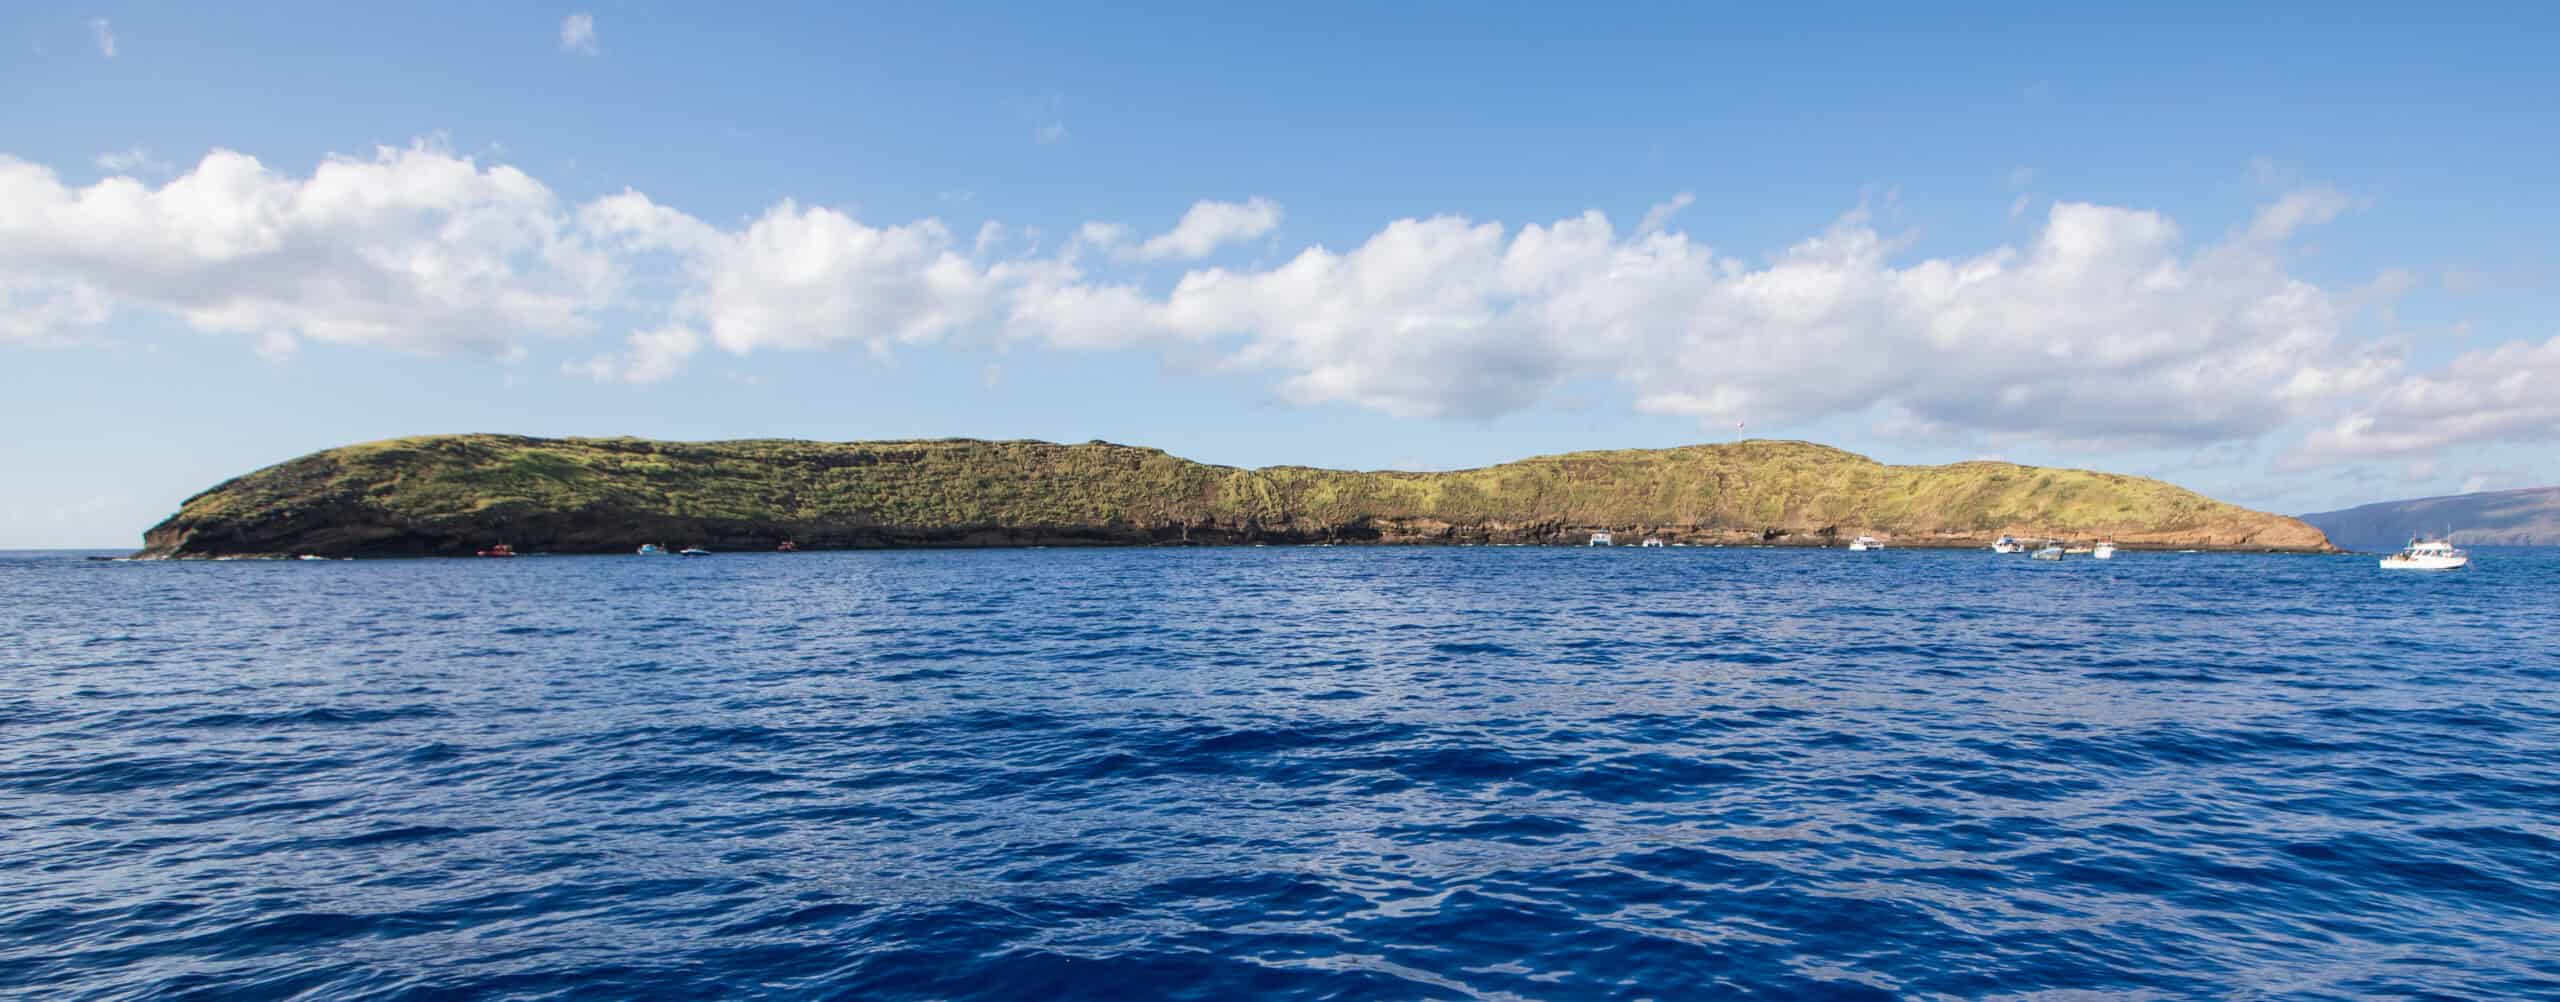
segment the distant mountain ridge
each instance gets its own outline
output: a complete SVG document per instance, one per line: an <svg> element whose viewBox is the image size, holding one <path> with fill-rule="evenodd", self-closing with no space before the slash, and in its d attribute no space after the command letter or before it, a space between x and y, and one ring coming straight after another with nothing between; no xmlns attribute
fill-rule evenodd
<svg viewBox="0 0 2560 1002"><path fill-rule="evenodd" d="M2300 519L2322 530L2338 546L2362 550L2387 550L2399 548L2413 535L2447 535L2458 545L2560 546L2560 486L2484 492L2374 503L2340 510L2301 515Z"/></svg>
<svg viewBox="0 0 2560 1002"><path fill-rule="evenodd" d="M147 556L461 556L498 543L545 552L627 553L645 542L749 550L942 546L1389 543L1581 545L1596 530L1696 545L1826 545L1871 532L1902 546L1983 546L2002 534L2081 541L2110 538L2129 548L2328 551L2328 540L2296 519L2239 508L2153 479L1980 461L1941 466L1893 466L1815 443L1766 441L1541 456L1474 470L1353 472L1289 466L1245 469L1192 462L1158 450L1105 443L951 440L862 442L763 440L698 443L447 434L344 446L258 470L201 493L145 537Z"/></svg>

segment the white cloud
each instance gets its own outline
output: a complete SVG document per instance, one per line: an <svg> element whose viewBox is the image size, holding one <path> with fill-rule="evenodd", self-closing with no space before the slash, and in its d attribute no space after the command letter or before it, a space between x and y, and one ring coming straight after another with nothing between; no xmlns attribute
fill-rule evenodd
<svg viewBox="0 0 2560 1002"><path fill-rule="evenodd" d="M1195 259L1205 257L1224 244L1261 237L1277 229L1283 216L1280 206L1266 199L1257 197L1242 203L1203 200L1192 204L1173 229L1149 239L1131 250L1130 255L1140 260Z"/></svg>
<svg viewBox="0 0 2560 1002"><path fill-rule="evenodd" d="M175 169L172 164L152 158L148 152L139 148L133 148L124 151L105 153L98 156L95 162L102 169L120 174L143 173L158 175L167 174Z"/></svg>
<svg viewBox="0 0 2560 1002"><path fill-rule="evenodd" d="M0 272L0 343L12 342L46 344L66 343L77 339L70 333L103 324L111 316L106 300L96 289L81 285L54 285L18 284Z"/></svg>
<svg viewBox="0 0 2560 1002"><path fill-rule="evenodd" d="M1668 201L1651 206L1641 220L1637 229L1638 236L1647 236L1664 231L1672 219L1696 201L1694 194L1689 192L1681 192Z"/></svg>
<svg viewBox="0 0 2560 1002"><path fill-rule="evenodd" d="M36 165L0 157L0 336L24 342L74 339L128 308L171 312L201 331L240 334L273 351L300 339L505 356L531 335L586 335L606 310L656 313L613 352L566 366L593 379L649 383L673 377L710 346L733 354L1010 341L1063 350L1140 349L1270 378L1284 398L1418 416L1493 417L1613 386L1636 411L1694 418L1709 430L1774 427L1861 413L1913 434L2027 436L2100 445L2193 445L2252 440L2289 423L2354 407L2304 453L2422 452L2441 443L2560 434L2559 342L2469 357L2438 376L2404 380L2396 355L2343 337L2349 316L2408 287L2405 273L2337 293L2288 274L2282 238L2348 208L2335 194L2286 194L2221 244L2189 245L2175 222L2155 212L2075 202L2048 203L2031 239L1974 253L1911 260L1861 212L1764 261L1723 255L1670 225L1686 195L1652 208L1630 233L1596 212L1520 227L1456 216L1398 219L1343 250L1311 245L1267 267L1193 267L1166 285L1114 270L1130 260L1194 260L1277 231L1283 210L1269 200L1195 203L1172 229L1141 241L1121 223L1089 223L1052 252L1032 233L989 223L957 238L939 219L884 224L788 200L734 226L714 225L630 190L571 208L522 172L418 146L330 160L298 178L222 150L159 187L121 176L74 188Z"/></svg>
<svg viewBox="0 0 2560 1002"><path fill-rule="evenodd" d="M851 342L880 352L898 343L928 343L984 319L996 304L999 290L988 269L953 251L952 235L938 219L876 228L829 208L803 208L786 199L739 232L722 232L680 212L655 205L638 193L626 192L582 209L580 218L602 238L630 251L672 251L690 278L673 311L680 322L700 322L715 345L737 354L763 349L810 349Z"/></svg>
<svg viewBox="0 0 2560 1002"><path fill-rule="evenodd" d="M1098 222L1088 222L1081 225L1070 239L1069 248L1071 252L1087 248L1110 249L1123 246L1131 238L1133 230L1125 224Z"/></svg>
<svg viewBox="0 0 2560 1002"><path fill-rule="evenodd" d="M2539 486L2544 482L2532 467L2527 465L2476 467L2468 469L2459 489L2459 493L2474 493L2486 491L2500 491Z"/></svg>
<svg viewBox="0 0 2560 1002"><path fill-rule="evenodd" d="M559 30L559 43L562 50L576 52L592 56L601 53L593 17L590 13L580 12L569 15L562 20Z"/></svg>
<svg viewBox="0 0 2560 1002"><path fill-rule="evenodd" d="M1043 144L1056 144L1065 141L1070 135L1068 128L1064 123L1052 121L1038 125L1033 132L1034 141Z"/></svg>
<svg viewBox="0 0 2560 1002"><path fill-rule="evenodd" d="M697 332L685 327L671 325L632 333L626 340L629 349L621 356L600 356L564 365L564 371L586 376L600 382L620 381L641 384L661 382L675 375L687 360L699 351L703 340Z"/></svg>
<svg viewBox="0 0 2560 1002"><path fill-rule="evenodd" d="M102 56L113 59L118 53L118 45L109 20L105 18L94 18L89 23L94 42Z"/></svg>
<svg viewBox="0 0 2560 1002"><path fill-rule="evenodd" d="M727 238L714 227L680 211L660 206L639 192L628 189L618 194L603 197L578 208L578 223L589 232L617 241L627 251L668 251L687 256L711 255L722 249Z"/></svg>
<svg viewBox="0 0 2560 1002"><path fill-rule="evenodd" d="M2271 243L2285 240L2301 227L2328 223L2355 205L2354 201L2344 194L2333 189L2316 187L2297 190L2283 195L2276 202L2261 208L2253 217L2246 230L2250 239Z"/></svg>
<svg viewBox="0 0 2560 1002"><path fill-rule="evenodd" d="M1514 230L1452 216L1397 221L1346 253L1314 247L1269 270L1194 270L1161 298L1075 276L1024 285L1009 320L1012 333L1076 345L1179 341L1224 344L1232 367L1279 373L1283 394L1302 402L1342 402L1402 415L1490 416L1531 406L1571 380L1615 380L1643 412L1692 416L1711 426L1801 421L1886 406L1920 422L1973 431L2030 432L2129 443L2196 443L2254 436L2373 378L2369 359L2332 362L2345 311L2322 289L2289 277L2269 251L2245 243L2184 251L2175 224L2153 212L2059 202L2030 246L1896 265L1889 242L1858 214L1761 266L1718 255L1681 233L1618 234L1599 213Z"/></svg>
<svg viewBox="0 0 2560 1002"><path fill-rule="evenodd" d="M2421 278L2415 273L2406 269L2390 268L2377 273L2374 278L2354 290L2351 295L2359 301L2381 304L2398 300L2423 284Z"/></svg>
<svg viewBox="0 0 2560 1002"><path fill-rule="evenodd" d="M2438 371L2403 376L2380 388L2371 399L2308 436L2287 458L2287 466L2298 467L2381 457L2424 456L2457 446L2496 443L2539 443L2560 439L2560 336L2538 344L2520 341L2463 354Z"/></svg>
<svg viewBox="0 0 2560 1002"><path fill-rule="evenodd" d="M1533 262L1524 267L1509 262L1502 226L1444 217L1398 221L1344 255L1313 247L1275 269L1242 273L1215 270L1186 274L1159 310L1164 326L1176 337L1239 339L1233 360L1243 367L1279 370L1283 395L1302 403L1347 402L1401 416L1488 415L1527 407L1559 383L1584 349L1547 342L1536 325L1508 322L1526 318L1503 307L1538 280ZM1522 245L1532 244L1535 227L1523 231ZM1594 330L1593 344L1610 335Z"/></svg>
<svg viewBox="0 0 2560 1002"><path fill-rule="evenodd" d="M115 176L86 187L67 186L49 169L0 155L0 285L12 302L10 335L59 338L105 322L113 309L132 307L171 312L199 331L253 336L270 352L296 337L418 350L474 349L498 352L525 334L579 334L614 287L614 266L580 239L547 187L509 166L487 167L426 146L380 149L372 159L332 158L303 179L280 175L248 156L218 149L182 175L157 187Z"/></svg>

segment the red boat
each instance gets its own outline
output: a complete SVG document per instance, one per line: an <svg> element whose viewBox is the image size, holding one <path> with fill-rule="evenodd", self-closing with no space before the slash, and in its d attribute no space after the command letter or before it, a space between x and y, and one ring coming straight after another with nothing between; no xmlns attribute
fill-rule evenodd
<svg viewBox="0 0 2560 1002"><path fill-rule="evenodd" d="M509 544L502 543L494 545L490 548L477 551L478 557L491 558L510 558L518 555Z"/></svg>

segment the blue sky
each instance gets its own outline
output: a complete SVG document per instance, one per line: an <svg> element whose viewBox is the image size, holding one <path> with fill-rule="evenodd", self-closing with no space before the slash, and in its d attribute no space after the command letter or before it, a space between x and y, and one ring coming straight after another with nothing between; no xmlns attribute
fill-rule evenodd
<svg viewBox="0 0 2560 1002"><path fill-rule="evenodd" d="M403 12L107 4L0 15L0 403L0 546L125 546L189 494L234 473L348 441L441 431L850 439L955 435L1132 441L1220 463L1458 468L1545 452L1770 436L1813 438L1900 463L1998 457L2156 474L2238 502L2287 511L2560 479L2546 448L2560 425L2554 125L2556 15L2543 8L2159 7L2078 15L2024 6L1965 21L1898 8L1350 6L1243 12L1174 4L1087 14L1029 7L447 6Z"/></svg>

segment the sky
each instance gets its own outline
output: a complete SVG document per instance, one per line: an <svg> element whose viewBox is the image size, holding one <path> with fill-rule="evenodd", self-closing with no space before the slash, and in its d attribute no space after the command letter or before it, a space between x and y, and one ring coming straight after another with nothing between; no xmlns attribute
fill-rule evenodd
<svg viewBox="0 0 2560 1002"><path fill-rule="evenodd" d="M1834 5L1132 5L1081 13L1050 5L440 5L406 10L116 3L0 14L0 388L0 547L128 547L193 493L261 466L348 442L440 432L844 440L957 436L1141 443L1207 462L1446 470L1568 450L1807 438L1901 464L1993 458L2155 475L2229 501L2281 512L2560 481L2560 244L2557 10L2547 5L2146 5L2106 11Z"/></svg>

